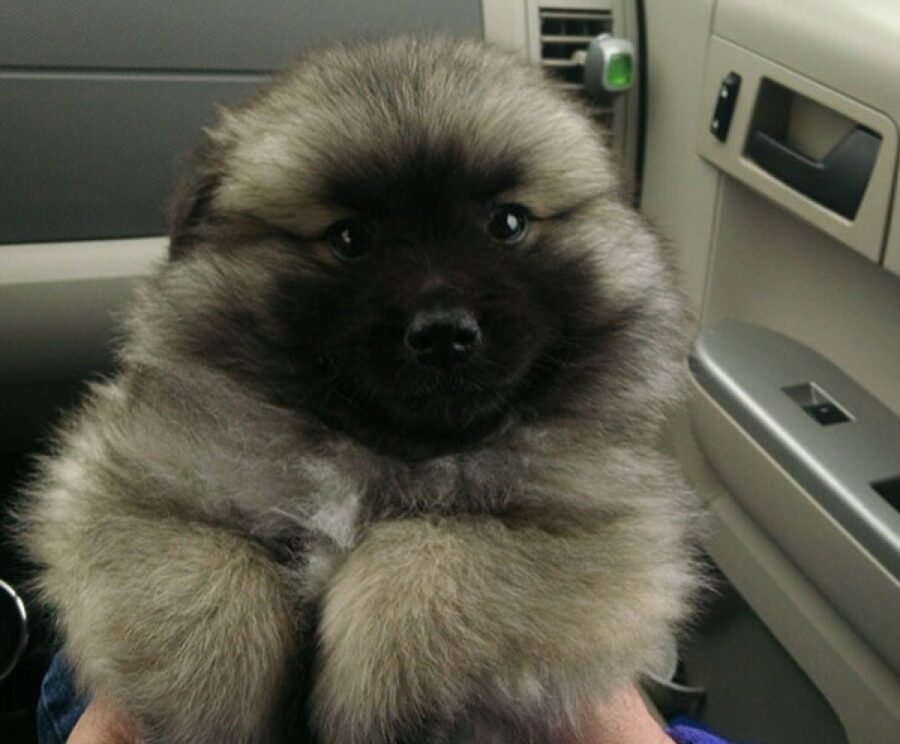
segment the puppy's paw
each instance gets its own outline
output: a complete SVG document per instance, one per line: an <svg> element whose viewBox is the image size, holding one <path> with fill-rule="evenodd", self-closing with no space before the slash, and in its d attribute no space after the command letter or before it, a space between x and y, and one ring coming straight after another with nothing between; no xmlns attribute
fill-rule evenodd
<svg viewBox="0 0 900 744"><path fill-rule="evenodd" d="M483 652L479 642L460 619L459 607L453 607L459 596L459 574L454 558L457 549L426 523L409 521L396 525L379 525L349 558L335 576L325 600L319 628L319 664L314 694L315 725L325 742L345 744L411 741L442 741L449 721L468 695Z"/></svg>
<svg viewBox="0 0 900 744"><path fill-rule="evenodd" d="M313 700L316 726L327 744L393 744L398 741L435 742L458 740L454 733L474 729L485 741L547 742L577 740L584 710L625 685L656 656L660 640L679 613L681 573L664 571L622 525L557 535L526 527L511 528L491 518L402 519L374 525L335 575L325 598L319 630L319 666Z"/></svg>

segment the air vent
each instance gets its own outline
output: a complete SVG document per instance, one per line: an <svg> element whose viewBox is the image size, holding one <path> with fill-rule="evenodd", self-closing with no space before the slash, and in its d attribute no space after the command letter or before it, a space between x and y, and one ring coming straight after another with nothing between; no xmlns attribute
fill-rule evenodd
<svg viewBox="0 0 900 744"><path fill-rule="evenodd" d="M584 52L593 38L602 33L612 33L613 17L610 10L587 10L548 8L541 8L539 12L540 22L540 53L541 64L550 76L557 79L562 87L578 95L583 93L583 66L576 61L579 52ZM608 106L596 105L594 114L608 130L612 129L612 109Z"/></svg>

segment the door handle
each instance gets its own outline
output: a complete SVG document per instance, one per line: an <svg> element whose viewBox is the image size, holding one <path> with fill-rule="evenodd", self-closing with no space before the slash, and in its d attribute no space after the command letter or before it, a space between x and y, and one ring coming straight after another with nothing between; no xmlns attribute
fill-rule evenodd
<svg viewBox="0 0 900 744"><path fill-rule="evenodd" d="M821 160L814 160L795 150L785 143L758 129L752 132L747 147L747 155L761 168L791 188L827 208L851 220L855 218L873 170L881 142L881 136L858 125L852 130Z"/></svg>

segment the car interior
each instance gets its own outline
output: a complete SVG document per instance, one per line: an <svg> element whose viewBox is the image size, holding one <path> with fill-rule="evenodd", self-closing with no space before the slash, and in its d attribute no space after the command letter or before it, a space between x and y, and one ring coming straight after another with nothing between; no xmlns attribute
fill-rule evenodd
<svg viewBox="0 0 900 744"><path fill-rule="evenodd" d="M693 622L680 639L670 674L649 677L644 692L660 715L687 714L728 739L766 744L891 744L900 740L900 183L897 172L900 113L900 4L892 0L396 0L148 2L5 0L0 12L0 514L0 741L35 743L34 711L41 680L54 651L52 620L38 609L28 588L28 569L14 548L9 511L54 426L90 381L112 371L119 319L135 286L167 254L165 203L191 149L222 105L238 102L301 53L312 54L327 41L434 32L479 38L515 51L592 108L638 207L670 249L695 320L688 370L690 397L670 422L666 442L708 510L702 546L710 578Z"/></svg>

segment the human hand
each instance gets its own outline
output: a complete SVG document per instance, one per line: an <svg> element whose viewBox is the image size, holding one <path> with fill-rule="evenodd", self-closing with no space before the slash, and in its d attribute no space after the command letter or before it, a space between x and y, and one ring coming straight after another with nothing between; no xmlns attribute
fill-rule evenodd
<svg viewBox="0 0 900 744"><path fill-rule="evenodd" d="M649 712L641 696L634 686L620 692L607 702L594 715L596 723L590 728L587 737L577 744L674 744Z"/></svg>
<svg viewBox="0 0 900 744"><path fill-rule="evenodd" d="M133 723L112 703L107 698L99 697L91 701L68 738L67 744L135 744L137 740L136 732Z"/></svg>
<svg viewBox="0 0 900 744"><path fill-rule="evenodd" d="M596 714L596 723L592 728L588 737L579 744L673 744L650 714L635 687L624 690L610 700ZM109 701L101 697L92 701L70 735L67 744L136 744L136 735L133 723Z"/></svg>

